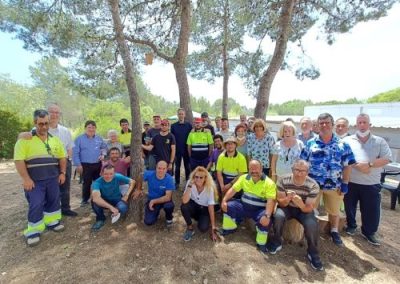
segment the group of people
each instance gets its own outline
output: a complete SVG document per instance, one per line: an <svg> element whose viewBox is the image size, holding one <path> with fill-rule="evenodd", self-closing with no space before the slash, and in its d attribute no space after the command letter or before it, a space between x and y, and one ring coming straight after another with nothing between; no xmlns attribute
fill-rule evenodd
<svg viewBox="0 0 400 284"><path fill-rule="evenodd" d="M127 212L130 198L137 198L142 195L142 180L148 184L147 201L145 205L144 224L153 226L159 218L161 208L165 213L165 222L168 227L173 224L174 203L171 196L181 185L181 170L182 160L185 173L181 209L187 228L182 239L189 242L195 234L194 219L200 232L209 231L211 240L217 240L219 236L232 234L246 217L253 219L256 225L256 245L262 252L275 254L282 249L282 234L285 221L294 218L302 224L307 242L307 258L314 269L323 270L318 250L319 230L315 214L322 198L325 209L329 216L330 234L333 242L339 246L343 245L338 229L340 209L344 200L347 221L346 234L355 235L357 226L355 217L359 202L362 222L361 233L373 245L380 245L376 235L380 217L380 174L382 167L391 161L391 152L386 141L370 132L370 117L366 114L358 114L355 124L356 132L352 135L348 134L349 122L345 117L335 120L327 112L318 116L316 126L309 117L303 117L300 122L300 134L291 118L282 123L277 136L278 142L270 133L264 120L251 118L241 115L239 124L230 132L228 119L216 117L214 129L206 112L194 120L193 125L185 120L185 112L182 108L177 111L178 121L172 124L158 115L153 115L153 125L145 121L142 136L143 159L146 169L142 178L136 181L130 177L130 141L132 133L127 119L120 119L121 133L114 130L108 131L108 140L103 140L96 132L96 122L89 120L85 123L85 133L77 137L73 143L69 130L59 124L61 111L59 105L51 104L47 110L37 110L34 114L35 129L30 133L22 133L16 144L14 157L17 170L23 180L23 185L29 205L28 226L24 232L28 245L36 245L40 240L40 234L46 227L57 232L62 231L61 215L76 216L76 212L71 210L69 203L69 191L71 172L71 161L83 178L81 206L91 203L96 219L92 229L97 232L104 224L106 219L104 209L110 210L113 222ZM222 210L222 228L217 230L215 214ZM268 237L270 229L274 232Z"/></svg>

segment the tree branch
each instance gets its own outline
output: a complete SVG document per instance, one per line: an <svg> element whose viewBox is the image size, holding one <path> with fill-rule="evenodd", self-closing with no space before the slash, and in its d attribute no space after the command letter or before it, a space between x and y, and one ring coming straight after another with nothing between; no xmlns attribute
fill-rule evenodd
<svg viewBox="0 0 400 284"><path fill-rule="evenodd" d="M174 57L168 56L164 53L160 51L160 50L154 43L149 40L146 40L138 39L132 36L127 36L126 34L125 39L127 40L133 43L134 43L147 46L151 48L156 55L171 63L174 63L175 59Z"/></svg>

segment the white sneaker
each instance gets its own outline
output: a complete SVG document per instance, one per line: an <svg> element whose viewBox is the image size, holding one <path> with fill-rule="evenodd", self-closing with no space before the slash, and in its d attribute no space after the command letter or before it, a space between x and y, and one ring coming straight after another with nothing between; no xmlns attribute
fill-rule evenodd
<svg viewBox="0 0 400 284"><path fill-rule="evenodd" d="M61 232L65 230L65 228L63 224L59 224L56 226L51 228L52 231L57 232Z"/></svg>
<svg viewBox="0 0 400 284"><path fill-rule="evenodd" d="M40 238L41 237L37 236L32 238L27 238L27 245L31 247L36 246L38 243L39 245L40 239Z"/></svg>

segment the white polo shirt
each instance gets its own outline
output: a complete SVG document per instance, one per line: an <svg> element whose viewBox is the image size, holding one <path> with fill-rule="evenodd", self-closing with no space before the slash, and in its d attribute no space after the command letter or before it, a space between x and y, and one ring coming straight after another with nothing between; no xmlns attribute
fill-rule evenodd
<svg viewBox="0 0 400 284"><path fill-rule="evenodd" d="M190 190L191 191L190 198L198 204L202 206L214 205L216 204L214 196L214 192L211 188L209 191L206 187L201 193L199 193L195 184L191 184L191 188L190 185L189 187L190 181L187 182L185 191Z"/></svg>
<svg viewBox="0 0 400 284"><path fill-rule="evenodd" d="M66 152L68 155L68 150L71 150L73 146L73 143L71 133L67 128L59 124L58 124L56 128L49 128L48 132L52 135L58 137L62 142L64 146Z"/></svg>

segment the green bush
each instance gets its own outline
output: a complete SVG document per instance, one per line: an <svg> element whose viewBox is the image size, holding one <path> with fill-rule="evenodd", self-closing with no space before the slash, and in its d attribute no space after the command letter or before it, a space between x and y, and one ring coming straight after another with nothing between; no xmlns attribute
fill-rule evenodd
<svg viewBox="0 0 400 284"><path fill-rule="evenodd" d="M28 122L21 121L16 114L11 112L7 111L0 110L0 159L9 159L13 158L14 146L17 140L18 134L23 131L26 131L32 128L32 124Z"/></svg>

